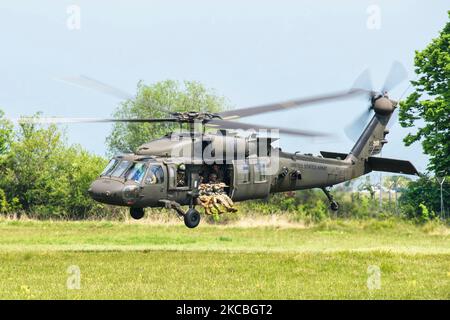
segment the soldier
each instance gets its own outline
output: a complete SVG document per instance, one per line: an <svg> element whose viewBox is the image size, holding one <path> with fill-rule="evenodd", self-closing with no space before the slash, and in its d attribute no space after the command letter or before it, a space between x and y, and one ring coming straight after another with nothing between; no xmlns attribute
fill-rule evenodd
<svg viewBox="0 0 450 320"><path fill-rule="evenodd" d="M221 214L226 211L231 212L235 212L238 210L233 207L234 205L233 201L229 198L224 189L227 186L222 182L218 182L217 175L215 172L211 172L208 177L209 183L204 183L200 184L199 189L199 198L200 203L205 209L205 214Z"/></svg>
<svg viewBox="0 0 450 320"><path fill-rule="evenodd" d="M213 189L217 202L221 204L228 212L235 212L238 210L232 206L234 206L234 204L230 197L225 193L224 188L227 186L223 183L219 183L214 185L213 184Z"/></svg>
<svg viewBox="0 0 450 320"><path fill-rule="evenodd" d="M216 181L220 182L224 182L224 176L223 171L219 165L215 164L212 167L212 173L216 174Z"/></svg>
<svg viewBox="0 0 450 320"><path fill-rule="evenodd" d="M208 179L209 184L216 184L218 181L218 177L216 173L213 172L209 174Z"/></svg>
<svg viewBox="0 0 450 320"><path fill-rule="evenodd" d="M180 164L177 169L177 187L183 187L186 185L185 180L186 180L186 176L185 171L186 169L184 164Z"/></svg>
<svg viewBox="0 0 450 320"><path fill-rule="evenodd" d="M200 184L199 189L199 195L198 200L200 201L200 205L202 205L205 209L205 214L209 215L213 214L212 210L214 205L213 202L213 194L212 190L211 185L202 183L204 184Z"/></svg>

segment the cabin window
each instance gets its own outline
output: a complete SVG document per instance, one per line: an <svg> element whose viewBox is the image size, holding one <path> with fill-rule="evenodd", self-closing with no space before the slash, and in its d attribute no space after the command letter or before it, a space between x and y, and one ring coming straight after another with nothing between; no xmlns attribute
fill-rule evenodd
<svg viewBox="0 0 450 320"><path fill-rule="evenodd" d="M122 161L118 164L115 167L111 174L112 177L121 177L125 172L128 168L132 162L124 160L126 161Z"/></svg>
<svg viewBox="0 0 450 320"><path fill-rule="evenodd" d="M101 174L101 176L103 176L107 175L114 169L118 162L118 160L116 159L112 159L105 168Z"/></svg>
<svg viewBox="0 0 450 320"><path fill-rule="evenodd" d="M130 168L126 176L127 180L131 180L136 182L139 183L141 182L145 174L147 167L147 166L146 162L135 162Z"/></svg>
<svg viewBox="0 0 450 320"><path fill-rule="evenodd" d="M176 186L176 169L172 166L170 165L166 168L168 168L168 173L169 175L168 180L169 178L170 187L172 188Z"/></svg>
<svg viewBox="0 0 450 320"><path fill-rule="evenodd" d="M250 170L249 165L246 161L245 163L241 163L237 165L237 183L240 184L245 184L250 182Z"/></svg>
<svg viewBox="0 0 450 320"><path fill-rule="evenodd" d="M146 176L145 183L148 184L159 184L164 182L164 172L161 166L159 165L151 165L150 169L148 171L147 178Z"/></svg>
<svg viewBox="0 0 450 320"><path fill-rule="evenodd" d="M266 169L266 163L261 161L258 161L258 162L254 164L254 182L264 182L267 180Z"/></svg>

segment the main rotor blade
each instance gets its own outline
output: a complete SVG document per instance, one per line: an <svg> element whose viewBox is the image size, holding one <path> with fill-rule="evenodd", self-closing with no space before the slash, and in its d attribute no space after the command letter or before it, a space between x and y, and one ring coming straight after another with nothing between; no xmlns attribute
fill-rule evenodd
<svg viewBox="0 0 450 320"><path fill-rule="evenodd" d="M355 81L352 87L352 88L359 89L372 90L373 88L371 76L370 71L369 69L365 69L358 77Z"/></svg>
<svg viewBox="0 0 450 320"><path fill-rule="evenodd" d="M382 93L388 92L392 90L399 84L404 80L407 78L407 72L405 68L400 62L396 61L394 61L391 66L390 70L387 76L384 84L382 88Z"/></svg>
<svg viewBox="0 0 450 320"><path fill-rule="evenodd" d="M399 108L397 105L397 107L393 112L389 121L387 127L389 130L399 121ZM398 99L399 103L401 101L411 87L411 84L409 84L402 94Z"/></svg>
<svg viewBox="0 0 450 320"><path fill-rule="evenodd" d="M365 69L359 76L355 81L352 87L353 89L357 89L361 90L367 94L368 99L371 99L376 93L373 89L371 74L369 69Z"/></svg>
<svg viewBox="0 0 450 320"><path fill-rule="evenodd" d="M135 98L132 94L126 92L102 82L86 76L84 75L77 76L72 76L57 78L57 80L73 85L84 88L86 88L100 92L120 99L121 100L126 100Z"/></svg>
<svg viewBox="0 0 450 320"><path fill-rule="evenodd" d="M225 111L218 114L222 119L227 120L236 119L265 113L270 112L293 109L294 108L305 106L317 103L336 100L360 94L367 92L367 90L357 88L347 91L336 92L330 94L322 95L306 98L290 100L283 102L251 107L233 110Z"/></svg>
<svg viewBox="0 0 450 320"><path fill-rule="evenodd" d="M371 109L367 109L362 113L354 120L350 124L345 127L344 131L347 137L354 141L356 141L362 133L365 127L366 126L371 115L372 114Z"/></svg>
<svg viewBox="0 0 450 320"><path fill-rule="evenodd" d="M284 128L273 127L264 125L260 125L250 124L232 121L222 120L211 120L204 125L215 128L226 129L230 129L257 130L276 130L280 133L296 136L313 137L329 137L329 134L313 131L303 130Z"/></svg>
<svg viewBox="0 0 450 320"><path fill-rule="evenodd" d="M83 123L116 123L120 122L131 123L148 123L171 122L177 122L177 119L173 118L168 118L154 119L150 118L132 119L113 119L91 118L75 118L53 117L38 117L40 118L32 117L21 117L23 118L14 119L12 120L21 124L60 124Z"/></svg>

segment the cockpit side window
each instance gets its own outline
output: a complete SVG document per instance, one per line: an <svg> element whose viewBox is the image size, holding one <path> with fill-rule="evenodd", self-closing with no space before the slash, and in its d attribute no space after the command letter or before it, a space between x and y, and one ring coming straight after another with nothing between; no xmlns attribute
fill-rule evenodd
<svg viewBox="0 0 450 320"><path fill-rule="evenodd" d="M101 174L99 175L104 176L105 176L109 174L114 169L118 162L118 160L116 159L111 159L110 161Z"/></svg>
<svg viewBox="0 0 450 320"><path fill-rule="evenodd" d="M140 183L144 177L145 173L147 169L147 163L145 162L135 162L130 168L127 172L126 177L127 180L131 180Z"/></svg>
<svg viewBox="0 0 450 320"><path fill-rule="evenodd" d="M148 184L159 184L164 182L164 172L161 166L159 165L151 165L148 171L147 178L146 176L145 183Z"/></svg>
<svg viewBox="0 0 450 320"><path fill-rule="evenodd" d="M131 161L125 160L117 164L114 169L111 173L110 175L113 177L121 177L125 172L127 170L131 163Z"/></svg>

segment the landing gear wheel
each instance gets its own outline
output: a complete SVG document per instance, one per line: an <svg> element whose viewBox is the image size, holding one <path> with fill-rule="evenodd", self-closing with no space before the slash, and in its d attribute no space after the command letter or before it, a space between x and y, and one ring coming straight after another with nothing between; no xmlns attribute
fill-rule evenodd
<svg viewBox="0 0 450 320"><path fill-rule="evenodd" d="M333 197L330 193L328 189L329 188L323 187L322 190L325 194L326 195L328 200L329 200L330 205L330 209L335 212L339 210L339 203L333 199Z"/></svg>
<svg viewBox="0 0 450 320"><path fill-rule="evenodd" d="M191 208L185 213L184 217L184 221L185 225L189 228L193 228L197 227L200 222L200 216L199 212L195 209L193 208Z"/></svg>
<svg viewBox="0 0 450 320"><path fill-rule="evenodd" d="M137 220L143 218L144 216L144 209L142 208L130 208L130 215L132 218Z"/></svg>
<svg viewBox="0 0 450 320"><path fill-rule="evenodd" d="M339 203L335 201L331 201L330 205L330 209L333 211L338 211L339 209Z"/></svg>

